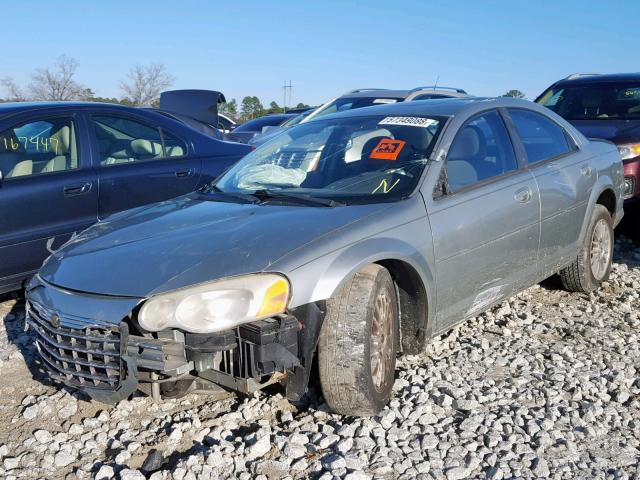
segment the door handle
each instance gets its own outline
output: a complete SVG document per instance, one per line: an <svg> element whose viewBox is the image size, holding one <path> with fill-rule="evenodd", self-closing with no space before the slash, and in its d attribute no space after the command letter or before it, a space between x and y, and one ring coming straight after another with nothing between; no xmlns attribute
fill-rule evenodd
<svg viewBox="0 0 640 480"><path fill-rule="evenodd" d="M186 169L188 170L177 171L175 172L175 176L178 178L182 178L189 177L193 175L194 171L193 169Z"/></svg>
<svg viewBox="0 0 640 480"><path fill-rule="evenodd" d="M584 176L591 176L593 172L593 170L591 166L590 165L586 165L581 168L581 174Z"/></svg>
<svg viewBox="0 0 640 480"><path fill-rule="evenodd" d="M84 182L86 183L81 183L68 185L63 187L63 194L66 196L71 196L83 194L87 193L91 190L92 184L91 182Z"/></svg>
<svg viewBox="0 0 640 480"><path fill-rule="evenodd" d="M516 191L514 195L514 198L517 202L522 203L526 203L530 201L532 197L532 192L530 188L529 187L525 187Z"/></svg>

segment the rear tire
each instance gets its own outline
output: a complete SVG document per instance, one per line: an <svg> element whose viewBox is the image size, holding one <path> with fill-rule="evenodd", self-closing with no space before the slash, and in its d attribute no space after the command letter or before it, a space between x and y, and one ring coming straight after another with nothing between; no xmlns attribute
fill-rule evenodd
<svg viewBox="0 0 640 480"><path fill-rule="evenodd" d="M368 416L377 414L389 401L395 377L396 349L398 334L398 302L394 283L388 271L380 265L372 264L356 274L337 296L327 302L327 311L319 338L318 351L320 381L324 397L328 405L337 413L356 416Z"/></svg>
<svg viewBox="0 0 640 480"><path fill-rule="evenodd" d="M561 271L560 275L564 288L570 291L587 293L596 289L609 277L613 253L614 240L612 219L608 211L604 206L596 204L586 233L584 242L577 257L572 264Z"/></svg>

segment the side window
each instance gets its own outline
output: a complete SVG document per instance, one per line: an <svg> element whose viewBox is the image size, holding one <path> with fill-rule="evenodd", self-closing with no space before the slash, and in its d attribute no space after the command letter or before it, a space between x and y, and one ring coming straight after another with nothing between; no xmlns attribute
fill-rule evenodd
<svg viewBox="0 0 640 480"><path fill-rule="evenodd" d="M448 182L448 191L455 192L470 185L498 176L517 169L517 160L507 130L501 117L498 112L492 111L472 118L457 133L448 152L445 164Z"/></svg>
<svg viewBox="0 0 640 480"><path fill-rule="evenodd" d="M97 115L92 117L98 148L100 165L108 166L126 163L162 159L174 156L182 156L186 154L186 145L168 132L163 131L158 127L152 127L140 122L126 118L107 115Z"/></svg>
<svg viewBox="0 0 640 480"><path fill-rule="evenodd" d="M529 164L543 161L560 156L574 149L576 145L570 145L565 131L557 124L539 113L520 109L509 109L509 114L516 128L516 130L524 146Z"/></svg>
<svg viewBox="0 0 640 480"><path fill-rule="evenodd" d="M166 157L180 157L186 155L187 151L186 147L184 142L168 132L164 129L162 129L163 139L166 151Z"/></svg>
<svg viewBox="0 0 640 480"><path fill-rule="evenodd" d="M73 121L68 118L52 118L54 119L38 120L21 124L0 133L0 168L5 178L9 178L64 171L78 168L78 158L76 133Z"/></svg>

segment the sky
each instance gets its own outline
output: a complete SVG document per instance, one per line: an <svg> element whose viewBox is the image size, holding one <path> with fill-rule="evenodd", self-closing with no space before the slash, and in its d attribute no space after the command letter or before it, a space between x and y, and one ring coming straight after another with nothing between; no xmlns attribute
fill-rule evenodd
<svg viewBox="0 0 640 480"><path fill-rule="evenodd" d="M161 62L175 78L174 88L202 88L222 91L228 99L256 95L266 105L273 100L283 104L283 82L292 81L292 103L320 104L351 89L367 87L404 88L435 84L458 87L474 95L495 96L517 88L532 99L553 82L575 72L623 72L640 70L640 33L637 24L640 13L640 1L547 0L527 1L430 1L426 0L348 1L217 1L113 0L98 2L3 0L0 78L11 77L24 86L36 68L50 66L62 53L78 61L77 80L101 97L123 96L118 86L132 65Z"/></svg>

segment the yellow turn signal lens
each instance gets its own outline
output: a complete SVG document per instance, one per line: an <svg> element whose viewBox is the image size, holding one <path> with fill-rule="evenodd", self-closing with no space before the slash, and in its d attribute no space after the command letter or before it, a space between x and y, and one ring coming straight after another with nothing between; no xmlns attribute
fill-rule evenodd
<svg viewBox="0 0 640 480"><path fill-rule="evenodd" d="M265 317L284 312L289 298L289 283L284 279L277 279L266 291L263 298L261 306L256 317Z"/></svg>

